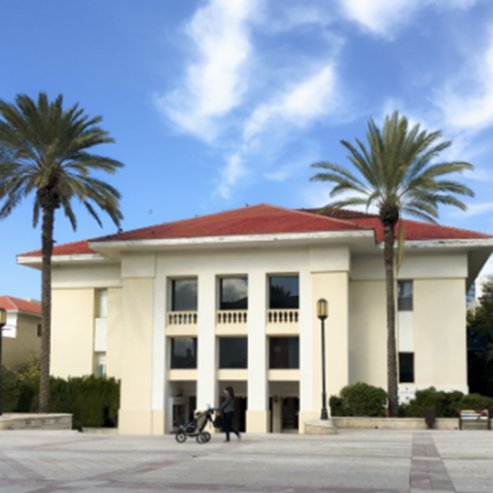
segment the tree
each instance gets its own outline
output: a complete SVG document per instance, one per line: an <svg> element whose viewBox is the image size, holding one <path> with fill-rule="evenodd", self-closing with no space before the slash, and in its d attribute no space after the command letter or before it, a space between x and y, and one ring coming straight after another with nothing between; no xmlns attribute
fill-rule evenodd
<svg viewBox="0 0 493 493"><path fill-rule="evenodd" d="M469 385L470 391L493 397L493 278L484 283L483 288L483 294L477 307L468 311L467 322L468 358Z"/></svg>
<svg viewBox="0 0 493 493"><path fill-rule="evenodd" d="M77 224L76 217L72 206L74 199L83 204L91 216L102 226L98 209L108 214L117 227L123 217L119 209L120 194L113 186L91 175L95 173L113 173L124 164L110 158L90 153L90 149L97 145L114 142L107 132L100 128L101 117L90 118L78 104L67 109L63 109L63 98L61 94L51 103L45 93L40 93L36 102L26 95L18 95L12 104L0 100L0 202L0 219L8 216L29 195L34 194L33 227L37 226L41 213L42 275L42 331L41 340L39 412L48 412L51 330L51 263L55 216L55 211L61 207L75 231Z"/></svg>
<svg viewBox="0 0 493 493"><path fill-rule="evenodd" d="M348 158L356 173L334 163L320 162L311 165L321 170L311 180L330 182L334 184L329 196L335 200L326 207L339 208L362 205L367 208L376 207L384 233L384 252L387 334L387 379L390 416L398 416L398 392L395 329L395 283L396 273L394 242L402 214L408 214L429 222L434 222L438 218L440 205L452 205L464 210L466 205L456 196L473 196L473 192L466 186L450 179L448 175L472 168L471 164L461 161L435 162L440 153L451 145L451 141L441 141L441 131L427 132L416 125L409 129L408 119L396 112L386 117L382 129L378 128L373 119L369 119L366 145L356 138L356 146L342 139L341 144L349 151Z"/></svg>

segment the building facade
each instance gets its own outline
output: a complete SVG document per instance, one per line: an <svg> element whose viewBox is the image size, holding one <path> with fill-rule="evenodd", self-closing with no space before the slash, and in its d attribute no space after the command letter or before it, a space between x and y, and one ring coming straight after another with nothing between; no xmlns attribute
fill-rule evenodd
<svg viewBox="0 0 493 493"><path fill-rule="evenodd" d="M219 405L222 388L232 384L238 396L237 420L240 428L253 432L303 430L303 421L319 417L321 405L321 327L316 315L316 302L320 297L329 301L329 317L326 322L326 360L328 395L336 394L346 385L360 381L386 388L386 341L385 294L381 230L376 216L338 211L299 211L261 205L136 230L55 247L53 262L52 374L63 377L103 373L121 379L120 432L127 433L162 434L169 431L196 409ZM400 399L409 399L417 388L434 387L467 391L466 342L466 287L471 284L493 248L492 236L406 220L406 251L398 282L398 335ZM36 268L40 266L40 251L18 256L18 262Z"/></svg>
<svg viewBox="0 0 493 493"><path fill-rule="evenodd" d="M6 309L7 315L7 321L2 331L3 338L2 363L5 367L13 370L18 369L27 364L32 360L39 358L40 348L41 324L41 307L39 303L34 301L8 296L0 296L0 308Z"/></svg>

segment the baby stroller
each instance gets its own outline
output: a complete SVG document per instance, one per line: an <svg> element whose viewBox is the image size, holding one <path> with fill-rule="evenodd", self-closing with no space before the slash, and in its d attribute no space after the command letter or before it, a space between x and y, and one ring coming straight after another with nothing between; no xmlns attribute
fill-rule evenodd
<svg viewBox="0 0 493 493"><path fill-rule="evenodd" d="M211 434L204 430L207 424L214 422L212 416L214 412L214 408L208 407L207 411L199 411L195 413L194 419L189 421L184 424L180 425L178 430L175 434L175 438L178 443L184 443L188 437L195 438L198 443L205 443L209 442L211 438Z"/></svg>

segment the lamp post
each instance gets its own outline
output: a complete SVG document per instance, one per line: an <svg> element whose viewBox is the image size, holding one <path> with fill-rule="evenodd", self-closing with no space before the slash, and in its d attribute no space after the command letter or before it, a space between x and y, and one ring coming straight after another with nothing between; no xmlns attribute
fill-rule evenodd
<svg viewBox="0 0 493 493"><path fill-rule="evenodd" d="M319 299L317 302L317 317L321 320L321 325L322 367L322 399L321 420L328 420L327 401L326 385L325 352L325 321L328 316L328 304L327 300L323 299Z"/></svg>
<svg viewBox="0 0 493 493"><path fill-rule="evenodd" d="M2 353L3 333L3 329L6 323L7 315L6 310L2 308L0 310L0 417L2 414L3 405L2 394Z"/></svg>

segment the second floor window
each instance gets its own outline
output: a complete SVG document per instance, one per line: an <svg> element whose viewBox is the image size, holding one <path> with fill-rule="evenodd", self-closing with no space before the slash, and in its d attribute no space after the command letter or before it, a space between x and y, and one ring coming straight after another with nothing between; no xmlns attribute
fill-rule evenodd
<svg viewBox="0 0 493 493"><path fill-rule="evenodd" d="M248 308L248 290L247 277L229 277L225 278L220 278L219 281L220 301L219 306L220 310L239 310Z"/></svg>
<svg viewBox="0 0 493 493"><path fill-rule="evenodd" d="M299 308L299 277L297 276L269 276L269 309L295 309Z"/></svg>
<svg viewBox="0 0 493 493"><path fill-rule="evenodd" d="M222 369L234 369L232 368L246 369L248 360L248 342L247 337L221 337L219 340L219 368Z"/></svg>
<svg viewBox="0 0 493 493"><path fill-rule="evenodd" d="M171 354L170 369L193 369L197 368L197 338L185 337L178 337L176 338L171 338Z"/></svg>
<svg viewBox="0 0 493 493"><path fill-rule="evenodd" d="M292 337L269 337L269 369L295 369L299 368L299 337L296 336Z"/></svg>
<svg viewBox="0 0 493 493"><path fill-rule="evenodd" d="M413 281L398 281L398 311L413 311Z"/></svg>
<svg viewBox="0 0 493 493"><path fill-rule="evenodd" d="M189 279L178 279L172 280L171 285L172 290L171 303L172 311L197 311L197 279L191 278Z"/></svg>

